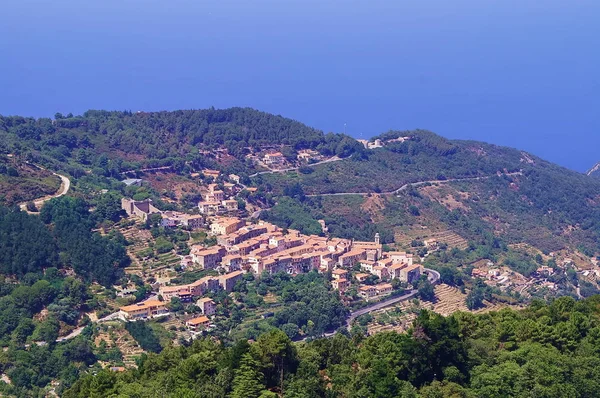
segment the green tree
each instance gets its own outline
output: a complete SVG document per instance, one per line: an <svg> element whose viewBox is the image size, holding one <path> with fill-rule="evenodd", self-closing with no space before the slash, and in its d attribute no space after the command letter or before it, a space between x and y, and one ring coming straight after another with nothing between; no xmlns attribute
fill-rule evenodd
<svg viewBox="0 0 600 398"><path fill-rule="evenodd" d="M427 300L429 301L435 299L435 292L434 287L428 279L426 275L422 275L417 284L418 293L420 298L423 300Z"/></svg>
<svg viewBox="0 0 600 398"><path fill-rule="evenodd" d="M233 390L229 397L234 398L259 398L261 394L265 389L264 376L260 370L261 364L253 358L250 354L247 353L242 356L240 367L236 372L233 382Z"/></svg>

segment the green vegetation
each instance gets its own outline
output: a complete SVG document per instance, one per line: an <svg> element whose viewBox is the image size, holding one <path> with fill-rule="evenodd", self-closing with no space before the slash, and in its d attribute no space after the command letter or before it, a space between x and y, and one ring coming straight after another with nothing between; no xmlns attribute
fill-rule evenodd
<svg viewBox="0 0 600 398"><path fill-rule="evenodd" d="M260 217L285 229L292 229L299 230L302 234L313 235L322 235L322 228L318 222L311 214L311 210L296 199L287 197L283 197L272 210L263 213Z"/></svg>
<svg viewBox="0 0 600 398"><path fill-rule="evenodd" d="M220 336L223 340L256 339L261 334L274 328L281 328L290 338L303 337L317 337L322 335L326 332L334 331L345 323L348 311L341 301L337 292L332 289L325 276L313 271L292 277L284 272L273 275L266 273L256 280L249 274L249 280L238 284L234 290L236 300L240 304L234 305L228 296L221 292L214 297L217 302L223 306L223 315L227 316L226 321L222 323L216 322L220 330L232 330L231 334ZM267 303L269 296L278 298L277 303L271 305ZM262 314L262 319L257 319L256 314Z"/></svg>
<svg viewBox="0 0 600 398"><path fill-rule="evenodd" d="M523 166L520 161L521 155L519 151L478 142L460 141L451 141L427 131L417 130L404 132L390 132L390 137L396 135L407 135L413 138L407 142L390 144L386 147L359 153L346 160L321 165L314 167L314 172L309 174L297 173L293 178L301 184L307 194L347 192L371 192L375 193L392 191L407 183L431 180L444 180L452 178L461 178L492 175L501 170L517 171ZM261 175L259 181L270 184L276 193L282 193L289 176L279 174Z"/></svg>
<svg viewBox="0 0 600 398"><path fill-rule="evenodd" d="M162 347L158 338L155 334L152 328L148 326L146 322L142 321L138 321L134 322L126 322L126 329L144 350L150 352L157 353L161 351L163 347Z"/></svg>
<svg viewBox="0 0 600 398"><path fill-rule="evenodd" d="M136 113L90 110L79 116L56 114L55 120L0 116L0 152L10 152L25 156L30 161L48 166L51 170L64 170L76 178L85 175L84 169L90 169L97 175L119 177L119 173L144 167L171 166L175 172L189 171L190 167L197 169L218 166L213 160L198 153L197 147L211 149L224 146L239 160L228 165L230 171L247 171L243 161L249 147L280 144L290 146L294 149L313 148L327 155L347 156L364 149L353 138L338 134L326 134L292 120L247 108L234 108L219 110L213 109L169 112Z"/></svg>
<svg viewBox="0 0 600 398"><path fill-rule="evenodd" d="M541 256L510 248L512 243L528 243L546 254L567 247L591 257L600 252L600 181L564 169L519 151L476 142L448 140L426 131L392 131L377 137L384 141L407 136L407 142L387 142L384 148L366 150L356 141L341 134L325 134L294 121L246 108L146 113L90 111L81 116L57 115L55 120L0 116L0 153L14 153L15 157L0 157L0 205L10 206L56 192L59 180L33 164L68 173L73 179L72 196L46 202L35 217L10 207L0 207L0 345L6 348L0 356L0 372L11 378L12 385L0 384L2 394L17 396L44 396L52 380L62 383L56 393L66 397L136 396L209 397L485 397L523 396L568 397L597 395L600 358L600 315L597 283L579 276L573 267L562 269ZM404 248L425 258L425 266L439 270L443 282L467 292L466 307L477 310L485 300L523 301L519 293L490 286L470 276L475 261L485 259L531 278L541 264L554 268L557 273L544 279L557 284L557 291L533 291L533 298L580 294L588 300L577 302L566 296L546 305L535 301L525 312L504 311L483 315L455 314L447 318L423 311L408 334L384 333L366 338L356 332L350 338L344 326L348 310L326 276L311 272L301 275L247 275L231 295L221 291L210 294L218 305L211 338L190 343L181 338L179 348L169 345L179 328L144 322L127 323L126 329L149 355L142 355L139 369L120 374L90 368L98 359L119 362L124 359L116 347L91 349L92 328L87 327L80 337L59 344L56 338L90 322L83 312L99 309L105 314L110 311L102 299L116 299L111 284L129 285L122 269L129 264L123 236L111 229L121 219L120 197L151 198L161 210L180 209L180 205L160 200L162 194L174 199L175 193L157 192L148 186L124 187L124 171L166 166L180 175L208 167L239 174L244 184L259 187L256 192L243 191L237 198L241 207L271 208L260 216L282 227L320 236L325 233L318 220L325 220L328 235L370 241L378 232L387 251L395 249L395 239L412 230L452 231L469 241L454 249L443 245L429 254L422 236L409 236ZM145 225L154 239L151 246L134 250L139 259L153 257L155 266L178 266L177 254L189 254L188 240L212 246L216 241L205 233L158 227L160 216L155 215ZM297 150L307 148L345 159L287 173L249 176L258 171L245 155L276 148L293 160ZM178 315L198 313L197 306L173 300L169 308ZM434 288L424 277L416 285L421 299L434 300ZM180 273L172 283L188 283L214 271ZM152 281L137 279L135 300L146 298ZM198 191L186 191L183 206L193 207L199 199ZM356 320L363 327L375 318L368 314ZM342 332L330 339L318 339L334 329ZM362 195L312 196L338 192ZM220 158L214 154L224 147L230 153ZM131 298L117 298L117 303L130 302ZM431 181L414 187L404 184Z"/></svg>
<svg viewBox="0 0 600 398"><path fill-rule="evenodd" d="M458 313L446 318L423 310L407 334L388 332L365 338L359 335L349 337L339 334L332 338L294 345L283 332L275 330L266 333L250 344L243 341L231 346L224 346L208 340L198 340L189 347L167 348L160 354L147 356L141 361L139 369L120 374L105 371L84 377L63 395L68 398L120 395L127 396L150 397L162 394L166 397L197 396L264 397L280 394L286 397L482 397L489 398L523 396L564 397L594 397L599 387L600 341L599 297L580 302L564 297L547 306L537 301L524 311L504 310L483 315Z"/></svg>
<svg viewBox="0 0 600 398"><path fill-rule="evenodd" d="M60 188L60 179L48 171L40 169L32 165L27 164L20 159L10 159L0 153L0 205L11 206L21 202L25 202L42 197L53 194Z"/></svg>
<svg viewBox="0 0 600 398"><path fill-rule="evenodd" d="M95 302L85 284L72 277L63 277L56 268L47 268L44 273L29 273L22 277L22 283L9 282L3 276L0 280L0 345L5 348L0 360L0 369L13 381L11 386L0 383L0 391L17 396L33 396L54 379L61 379L67 386L76 381L79 372L96 361L88 339L89 331L85 331L81 337L62 344L55 343L61 329L68 331L86 322L79 314L94 309ZM42 317L42 311L47 312Z"/></svg>
<svg viewBox="0 0 600 398"><path fill-rule="evenodd" d="M64 264L72 266L74 271L89 281L94 280L106 286L113 284L117 279L123 275L122 269L130 262L122 243L124 239L118 235L103 237L91 231L94 225L92 216L84 200L67 197L61 197L47 202L41 210L40 219L45 223L52 226L53 235L57 240Z"/></svg>

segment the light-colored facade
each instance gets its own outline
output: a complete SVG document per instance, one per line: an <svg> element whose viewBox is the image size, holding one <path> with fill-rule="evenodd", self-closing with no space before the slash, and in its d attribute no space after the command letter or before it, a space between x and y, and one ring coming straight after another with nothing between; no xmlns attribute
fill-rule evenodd
<svg viewBox="0 0 600 398"><path fill-rule="evenodd" d="M214 315L216 312L216 305L214 301L212 299L208 298L202 298L198 300L197 300L196 304L200 309L202 314L208 316Z"/></svg>
<svg viewBox="0 0 600 398"><path fill-rule="evenodd" d="M199 316L201 317L194 318L187 321L186 320L186 325L190 330L195 331L201 330L207 328L210 324L210 319L206 316Z"/></svg>
<svg viewBox="0 0 600 398"><path fill-rule="evenodd" d="M121 198L121 205L122 209L126 212L128 216L138 217L145 222L150 215L158 213L160 215L161 211L152 205L152 201L149 199L142 201L136 201L131 199L125 198Z"/></svg>
<svg viewBox="0 0 600 398"><path fill-rule="evenodd" d="M349 268L361 260L366 259L366 251L363 249L354 249L349 252L342 254L339 258L338 263L340 267L345 268Z"/></svg>
<svg viewBox="0 0 600 398"><path fill-rule="evenodd" d="M201 214L208 215L214 215L218 214L221 206L220 202L207 202L203 201L198 203L198 207Z"/></svg>
<svg viewBox="0 0 600 398"><path fill-rule="evenodd" d="M282 153L278 152L274 152L276 153L270 153L266 154L263 158L263 162L268 165L280 165L284 163L285 162L285 158Z"/></svg>
<svg viewBox="0 0 600 398"><path fill-rule="evenodd" d="M228 235L233 233L237 231L245 225L244 221L238 218L219 218L213 222L210 227L212 234L217 235Z"/></svg>
<svg viewBox="0 0 600 398"><path fill-rule="evenodd" d="M421 265L417 264L413 264L413 265L408 266L400 270L400 280L404 282L410 283L414 283L419 280L419 279L421 275Z"/></svg>
<svg viewBox="0 0 600 398"><path fill-rule="evenodd" d="M380 283L382 284L375 285L376 293L379 295L388 294L392 293L393 289L393 286L389 283Z"/></svg>
<svg viewBox="0 0 600 398"><path fill-rule="evenodd" d="M243 279L244 271L235 271L225 275L219 276L219 283L221 287L227 292L231 292L237 283Z"/></svg>
<svg viewBox="0 0 600 398"><path fill-rule="evenodd" d="M346 279L348 274L348 271L343 269L339 269L339 268L332 271L332 278L335 279Z"/></svg>
<svg viewBox="0 0 600 398"><path fill-rule="evenodd" d="M340 279L335 279L331 281L332 288L339 291L341 293L342 293L346 292L350 285L350 282L347 280L342 278Z"/></svg>
<svg viewBox="0 0 600 398"><path fill-rule="evenodd" d="M168 311L165 303L157 300L150 300L138 303L122 307L120 309L121 314L128 320L141 319L145 319L154 317L159 315L166 314Z"/></svg>
<svg viewBox="0 0 600 398"><path fill-rule="evenodd" d="M361 286L359 289L359 296L367 300L377 294L376 288L373 286Z"/></svg>
<svg viewBox="0 0 600 398"><path fill-rule="evenodd" d="M202 269L212 269L216 268L219 264L222 258L226 255L226 251L224 248L216 246L217 247L211 247L206 249L202 247L193 247L190 253L194 262L198 264Z"/></svg>

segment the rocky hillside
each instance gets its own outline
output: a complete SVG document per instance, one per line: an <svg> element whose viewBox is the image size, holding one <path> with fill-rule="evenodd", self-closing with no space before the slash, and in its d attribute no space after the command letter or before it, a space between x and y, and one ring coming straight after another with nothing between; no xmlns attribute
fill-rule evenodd
<svg viewBox="0 0 600 398"><path fill-rule="evenodd" d="M585 173L589 176L597 177L600 177L600 162L596 164L590 169L590 170Z"/></svg>

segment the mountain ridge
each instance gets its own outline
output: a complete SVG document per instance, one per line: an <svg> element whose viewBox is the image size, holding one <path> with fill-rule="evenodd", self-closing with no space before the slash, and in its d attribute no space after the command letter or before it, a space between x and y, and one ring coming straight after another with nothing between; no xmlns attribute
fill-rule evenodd
<svg viewBox="0 0 600 398"><path fill-rule="evenodd" d="M596 177L600 177L600 162L598 162L590 169L585 173L586 175Z"/></svg>

